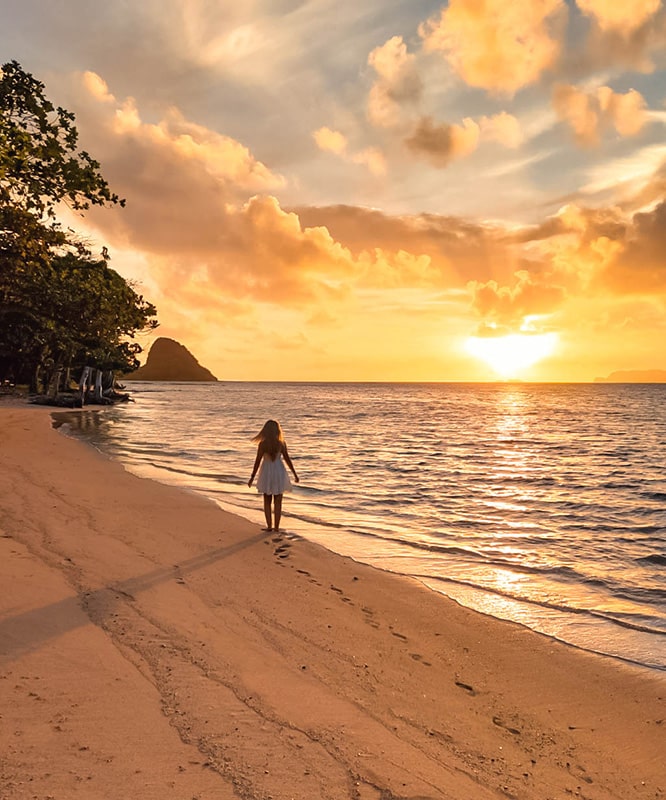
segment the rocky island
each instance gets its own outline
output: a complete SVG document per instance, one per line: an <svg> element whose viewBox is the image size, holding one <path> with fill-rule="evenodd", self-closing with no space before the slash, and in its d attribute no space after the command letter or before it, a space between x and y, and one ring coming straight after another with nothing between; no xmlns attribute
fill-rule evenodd
<svg viewBox="0 0 666 800"><path fill-rule="evenodd" d="M158 337L151 347L145 364L135 371L122 376L124 381L167 381L190 382L214 382L218 379L207 369L201 365L185 346L172 339L164 337Z"/></svg>
<svg viewBox="0 0 666 800"><path fill-rule="evenodd" d="M653 369L649 370L629 370L617 371L612 373L606 377L599 377L595 378L595 383L666 383L666 370Z"/></svg>

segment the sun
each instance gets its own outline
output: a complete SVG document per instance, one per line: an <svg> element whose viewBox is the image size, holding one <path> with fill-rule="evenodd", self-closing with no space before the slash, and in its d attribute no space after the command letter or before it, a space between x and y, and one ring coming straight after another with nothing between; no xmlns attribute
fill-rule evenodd
<svg viewBox="0 0 666 800"><path fill-rule="evenodd" d="M557 334L553 333L539 334L525 334L517 333L504 336L492 337L470 337L467 341L465 346L468 353L488 364L497 374L504 378L514 378L527 369L548 356L554 351L557 343Z"/></svg>

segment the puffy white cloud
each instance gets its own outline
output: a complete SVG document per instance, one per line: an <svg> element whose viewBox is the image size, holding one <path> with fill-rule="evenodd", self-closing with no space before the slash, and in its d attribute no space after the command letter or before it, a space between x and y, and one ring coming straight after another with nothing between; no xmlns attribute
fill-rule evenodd
<svg viewBox="0 0 666 800"><path fill-rule="evenodd" d="M345 152L347 145L347 139L342 133L333 130L327 127L321 127L313 133L313 137L316 143L321 150L328 151L339 155Z"/></svg>
<svg viewBox="0 0 666 800"><path fill-rule="evenodd" d="M82 76L82 82L87 91L95 98L102 102L114 103L117 99L109 92L107 83L101 77L95 73L90 71L85 71Z"/></svg>
<svg viewBox="0 0 666 800"><path fill-rule="evenodd" d="M511 94L539 80L544 72L555 65L561 50L562 25L566 15L566 6L563 0L451 0L439 15L420 27L426 50L441 52L453 68L467 84L494 92Z"/></svg>
<svg viewBox="0 0 666 800"><path fill-rule="evenodd" d="M401 36L395 36L380 47L373 49L368 58L368 64L373 67L378 76L369 93L368 102L368 117L373 124L384 127L388 127L398 124L402 118L402 105L413 104L419 100L422 90L422 82L417 69L415 56L409 53Z"/></svg>
<svg viewBox="0 0 666 800"><path fill-rule="evenodd" d="M568 123L574 133L576 140L581 144L589 146L598 144L604 131L611 126L622 136L631 136L639 133L648 120L645 101L641 94L634 90L623 93L617 93L605 85L593 91L583 91L572 85L558 84L553 91L553 104L556 112L560 118Z"/></svg>
<svg viewBox="0 0 666 800"><path fill-rule="evenodd" d="M322 127L313 133L313 138L321 150L330 152L349 162L365 166L373 175L378 176L386 174L387 168L386 158L379 149L370 147L359 151L352 152L348 151L348 140L343 134L326 127Z"/></svg>
<svg viewBox="0 0 666 800"><path fill-rule="evenodd" d="M490 117L483 116L479 121L482 137L487 140L496 141L509 148L516 149L524 142L525 137L519 122L516 117L506 112L500 112L500 113Z"/></svg>

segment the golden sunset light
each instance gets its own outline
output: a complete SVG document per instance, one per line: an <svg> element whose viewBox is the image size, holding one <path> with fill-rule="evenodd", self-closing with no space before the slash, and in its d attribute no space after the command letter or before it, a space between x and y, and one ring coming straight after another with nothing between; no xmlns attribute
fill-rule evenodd
<svg viewBox="0 0 666 800"><path fill-rule="evenodd" d="M497 337L471 337L466 344L466 348L469 353L487 364L500 376L506 378L514 378L520 376L533 365L546 358L554 351L557 343L557 335L553 333L529 335L519 333Z"/></svg>
<svg viewBox="0 0 666 800"><path fill-rule="evenodd" d="M570 798L666 800L664 540L666 393L666 0L136 0L0 0L0 673L0 798L68 798L346 800L401 798L474 800Z"/></svg>
<svg viewBox="0 0 666 800"><path fill-rule="evenodd" d="M337 7L332 37L330 9L322 2L228 4L192 2L123 4L112 0L96 11L92 39L92 21L79 0L68 3L69 14L36 0L17 5L0 0L6 23L0 33L3 51L45 82L52 100L75 113L82 147L95 155L111 188L127 201L125 208L93 208L83 217L61 208L61 220L111 255L111 267L137 284L158 310L160 330L140 340L147 349L157 334L181 341L218 376L234 380L493 380L500 374L542 381L591 381L616 370L656 370L666 366L653 343L666 338L666 287L664 250L666 150L665 11L663 1L639 0L628 11L599 0L460 0L365 4L362 20L353 4ZM549 328L520 336L524 318L549 318ZM493 325L508 337L503 344L480 341ZM461 359L460 338L471 342ZM553 354L547 342L562 342Z"/></svg>

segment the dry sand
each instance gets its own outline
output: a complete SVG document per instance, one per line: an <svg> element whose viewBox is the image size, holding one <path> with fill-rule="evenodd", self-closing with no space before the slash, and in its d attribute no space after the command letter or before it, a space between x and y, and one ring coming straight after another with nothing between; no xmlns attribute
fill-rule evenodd
<svg viewBox="0 0 666 800"><path fill-rule="evenodd" d="M262 534L256 526L193 494L134 477L90 448L53 431L48 409L0 404L0 795L2 799L225 800L233 798L329 800L487 800L491 798L625 800L666 797L666 681L664 676L570 648L521 627L472 612L405 579L377 571L286 534Z"/></svg>

